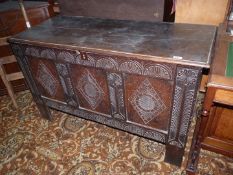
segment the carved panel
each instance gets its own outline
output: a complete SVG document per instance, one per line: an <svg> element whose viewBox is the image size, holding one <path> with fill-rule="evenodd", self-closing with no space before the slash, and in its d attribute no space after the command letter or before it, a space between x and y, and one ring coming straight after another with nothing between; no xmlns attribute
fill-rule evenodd
<svg viewBox="0 0 233 175"><path fill-rule="evenodd" d="M171 118L169 135L168 140L169 144L182 148L184 148L186 141L188 129L192 115L192 112L195 100L196 92L198 81L198 75L200 74L200 70L198 69L186 68L178 67L177 69L177 73L175 91L173 105L172 114Z"/></svg>
<svg viewBox="0 0 233 175"><path fill-rule="evenodd" d="M103 90L100 86L97 81L87 69L86 69L81 76L82 77L77 80L77 85L76 87L79 92L80 92L91 107L94 110L99 104L102 100L104 95L104 91Z"/></svg>
<svg viewBox="0 0 233 175"><path fill-rule="evenodd" d="M168 130L168 126L170 118L172 95L172 83L169 81L165 81L157 79L147 77L143 76L127 75L125 78L125 90L126 94L125 96L125 100L127 111L127 117L128 121L133 123L147 127L163 130L167 132Z"/></svg>
<svg viewBox="0 0 233 175"><path fill-rule="evenodd" d="M114 118L118 118L119 119L125 120L125 112L124 95L123 84L123 80L120 74L115 73L111 73L107 75L108 80L109 84L110 99L111 103L112 115Z"/></svg>
<svg viewBox="0 0 233 175"><path fill-rule="evenodd" d="M72 72L71 77L71 82L78 100L79 100L79 104L81 108L88 110L94 111L109 115L111 114L111 110L109 96L108 88L107 79L106 73L102 70L100 70L92 68L79 65L70 65L70 72Z"/></svg>
<svg viewBox="0 0 233 175"><path fill-rule="evenodd" d="M28 58L29 64L30 64L31 72L38 87L38 89L43 96L54 99L60 101L65 102L65 98L63 89L60 82L59 77L56 71L56 68L53 62L49 60L45 59L33 58Z"/></svg>
<svg viewBox="0 0 233 175"><path fill-rule="evenodd" d="M40 85L47 91L50 96L54 97L57 92L58 86L58 81L56 79L47 67L46 65L41 62L39 62L38 65L37 73L36 74L36 78Z"/></svg>
<svg viewBox="0 0 233 175"><path fill-rule="evenodd" d="M158 94L158 92L156 92L148 79L145 79L140 85L133 93L130 97L129 99L132 105L132 106L141 118L143 120L144 124L147 124L161 113L166 109L166 107L163 101Z"/></svg>

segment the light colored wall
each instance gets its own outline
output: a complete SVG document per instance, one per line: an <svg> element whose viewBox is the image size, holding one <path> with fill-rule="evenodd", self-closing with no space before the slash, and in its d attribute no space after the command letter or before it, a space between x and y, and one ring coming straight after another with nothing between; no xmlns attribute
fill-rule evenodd
<svg viewBox="0 0 233 175"><path fill-rule="evenodd" d="M175 22L178 23L185 23L202 24L219 25L219 23L223 22L225 18L226 12L227 14L229 0L177 0L176 9L176 15Z"/></svg>

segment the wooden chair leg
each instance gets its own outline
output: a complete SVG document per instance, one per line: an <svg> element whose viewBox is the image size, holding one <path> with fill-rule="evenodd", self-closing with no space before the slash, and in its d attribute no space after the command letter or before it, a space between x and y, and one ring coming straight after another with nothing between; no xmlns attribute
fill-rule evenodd
<svg viewBox="0 0 233 175"><path fill-rule="evenodd" d="M3 82L7 89L9 95L12 101L15 108L18 109L18 107L15 96L13 89L10 83L7 79L5 70L2 64L0 64L0 75L3 81Z"/></svg>

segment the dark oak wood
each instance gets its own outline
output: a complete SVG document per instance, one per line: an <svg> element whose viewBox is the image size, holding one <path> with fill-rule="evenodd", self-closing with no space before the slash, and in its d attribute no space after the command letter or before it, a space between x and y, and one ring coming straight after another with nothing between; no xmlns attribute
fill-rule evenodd
<svg viewBox="0 0 233 175"><path fill-rule="evenodd" d="M19 5L17 1L6 1L8 2L4 2L0 3L0 37L8 37L17 33L24 31L26 28L25 21L19 7ZM27 13L29 17L29 20L32 26L37 25L42 22L54 15L53 9L52 9L51 5L45 2L24 2ZM3 57L12 55L12 52L7 42L3 42L5 43L0 43L0 60ZM21 91L26 89L27 88L26 83L24 79L20 80L16 80L11 82L11 83L13 87L14 91ZM8 64L4 66L6 73L14 73L20 71L20 68L19 68L17 63L11 63L13 64ZM0 95L8 94L7 93L7 91L3 82L0 79Z"/></svg>
<svg viewBox="0 0 233 175"><path fill-rule="evenodd" d="M232 136L233 128L233 78L225 75L226 69L228 50L229 45L233 40L231 36L227 35L224 25L221 25L218 35L215 49L215 53L212 65L211 70L210 76L207 85L207 92L205 97L203 110L202 115L199 119L196 127L195 132L192 143L192 147L189 156L187 167L187 174L195 174L197 170L200 149L202 148L208 150L228 156L233 158L233 134Z"/></svg>
<svg viewBox="0 0 233 175"><path fill-rule="evenodd" d="M166 144L166 152L165 161L180 167L187 138L187 134L195 104L197 91L200 84L202 69L209 67L216 28L211 26L130 21L81 17L70 17L58 16L40 25L9 39L11 46L29 85L31 91L43 117L52 119L48 108L52 108L94 121L157 141Z"/></svg>

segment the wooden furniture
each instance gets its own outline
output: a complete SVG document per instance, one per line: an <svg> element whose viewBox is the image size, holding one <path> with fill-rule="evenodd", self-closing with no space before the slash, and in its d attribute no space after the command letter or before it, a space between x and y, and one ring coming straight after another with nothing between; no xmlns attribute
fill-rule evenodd
<svg viewBox="0 0 233 175"><path fill-rule="evenodd" d="M6 40L10 36L23 31L26 29L25 21L20 10L19 6L17 1L7 1L5 2L1 2L0 5L0 61L1 63L6 62L4 63L8 62L2 67L4 69L6 74L10 74L14 75L15 73L20 71L20 70L17 63L13 62L9 63L6 59L12 56L12 52ZM24 2L29 18L29 20L32 25L36 25L47 19L51 16L53 16L53 12L52 8L48 3L44 2L32 2L26 1ZM15 79L9 84L9 81L7 86L0 77L0 95L7 94L7 92L11 91L11 89L7 88L11 83L12 87L12 91L20 91L26 89L26 85L24 80L23 79L19 80L15 80Z"/></svg>
<svg viewBox="0 0 233 175"><path fill-rule="evenodd" d="M18 107L14 93L12 86L10 82L16 80L22 79L24 78L22 72L18 72L7 74L5 69L4 65L14 63L16 62L16 60L14 56L15 55L10 55L12 56L3 57L5 58L0 59L0 75L1 79L6 87L6 88L11 99L15 108L18 109Z"/></svg>
<svg viewBox="0 0 233 175"><path fill-rule="evenodd" d="M221 26L219 30L215 51L215 55L213 61L211 69L211 73L208 81L207 88L207 92L205 97L203 110L202 115L198 120L196 127L192 145L187 166L187 172L194 175L197 169L199 154L201 148L228 156L233 157L233 92L233 67L232 52L230 55L228 51L233 52L232 48L233 38L227 34L224 26ZM227 65L232 67L228 71L227 69ZM227 60L231 58L231 63Z"/></svg>
<svg viewBox="0 0 233 175"><path fill-rule="evenodd" d="M187 134L195 104L196 95L199 87L203 67L209 69L211 53L215 37L216 28L212 26L164 23L129 20L104 19L92 17L79 17L57 16L40 25L9 39L14 53L18 61L42 116L48 119L52 119L50 108L58 110L132 133L166 144L166 152L165 161L180 166L187 138Z"/></svg>

